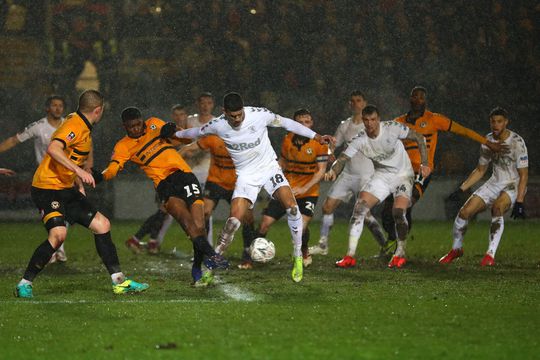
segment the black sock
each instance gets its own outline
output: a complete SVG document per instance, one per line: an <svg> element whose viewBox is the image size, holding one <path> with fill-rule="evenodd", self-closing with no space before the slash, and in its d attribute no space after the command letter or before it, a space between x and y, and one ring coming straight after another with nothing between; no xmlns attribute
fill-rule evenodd
<svg viewBox="0 0 540 360"><path fill-rule="evenodd" d="M193 242L194 258L193 264L193 268L201 269L202 262L204 258L204 253L202 253L196 245L195 242Z"/></svg>
<svg viewBox="0 0 540 360"><path fill-rule="evenodd" d="M215 255L216 254L214 250L210 244L208 242L206 236L202 235L201 235L192 240L193 242L193 247L195 251L195 255L196 254L198 250L200 253L209 257L211 257Z"/></svg>
<svg viewBox="0 0 540 360"><path fill-rule="evenodd" d="M117 253L116 248L112 241L110 231L103 234L95 234L95 243L97 252L101 258L109 273L112 274L121 272L119 261Z"/></svg>
<svg viewBox="0 0 540 360"><path fill-rule="evenodd" d="M53 248L48 240L46 240L38 246L34 252L31 258L23 277L25 280L32 281L45 266L49 261L51 257L54 253L57 250Z"/></svg>
<svg viewBox="0 0 540 360"><path fill-rule="evenodd" d="M140 240L141 240L148 234L150 234L158 221L162 213L160 209L158 211L147 218L136 233L135 232L135 237L136 237ZM158 231L159 233L159 228Z"/></svg>
<svg viewBox="0 0 540 360"><path fill-rule="evenodd" d="M251 258L249 253L249 249L251 244L256 236L256 233L253 224L244 224L242 228L243 244L243 250L242 259L244 260L248 260Z"/></svg>
<svg viewBox="0 0 540 360"><path fill-rule="evenodd" d="M389 196L385 201L383 205L383 208L381 216L382 218L382 225L384 229L387 233L387 237L388 241L396 240L397 235L396 237L395 223L392 212L393 202L393 197Z"/></svg>
<svg viewBox="0 0 540 360"><path fill-rule="evenodd" d="M412 227L412 207L409 207L407 210L406 214L406 218L408 222L408 225L409 233Z"/></svg>
<svg viewBox="0 0 540 360"><path fill-rule="evenodd" d="M310 237L310 233L309 228L307 228L303 230L302 237L302 247L301 245L302 254L308 254L308 245Z"/></svg>

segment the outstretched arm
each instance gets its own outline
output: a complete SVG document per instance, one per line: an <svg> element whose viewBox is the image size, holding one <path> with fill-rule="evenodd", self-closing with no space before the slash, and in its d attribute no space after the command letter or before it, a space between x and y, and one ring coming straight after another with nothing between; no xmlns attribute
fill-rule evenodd
<svg viewBox="0 0 540 360"><path fill-rule="evenodd" d="M421 162L420 171L422 177L425 178L430 174L432 169L429 168L428 157L427 152L427 148L424 136L418 133L412 129L410 129L406 137L407 140L411 140L417 142L421 158Z"/></svg>
<svg viewBox="0 0 540 360"><path fill-rule="evenodd" d="M458 123L453 121L449 131L456 134L470 139L479 143L487 146L491 150L495 152L508 152L509 150L508 145L498 142L493 142L489 141L483 136L479 134L473 130L463 126Z"/></svg>
<svg viewBox="0 0 540 360"><path fill-rule="evenodd" d="M13 136L5 140L1 143L0 144L0 153L4 152L12 148L21 142L18 140L16 135Z"/></svg>
<svg viewBox="0 0 540 360"><path fill-rule="evenodd" d="M459 189L464 192L471 188L472 186L482 179L486 172L488 168L488 165L484 165L478 164L476 168L475 168L464 182L460 185Z"/></svg>
<svg viewBox="0 0 540 360"><path fill-rule="evenodd" d="M0 175L12 176L16 174L15 171L14 171L10 169L4 168L0 168Z"/></svg>
<svg viewBox="0 0 540 360"><path fill-rule="evenodd" d="M321 144L333 144L335 141L333 137L329 135L320 135L315 132L307 127L291 119L284 117L280 117L280 126L284 128L289 131L301 136L316 140Z"/></svg>

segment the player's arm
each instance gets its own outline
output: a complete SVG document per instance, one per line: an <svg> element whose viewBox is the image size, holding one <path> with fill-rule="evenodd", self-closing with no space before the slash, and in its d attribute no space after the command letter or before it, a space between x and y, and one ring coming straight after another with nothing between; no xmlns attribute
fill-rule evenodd
<svg viewBox="0 0 540 360"><path fill-rule="evenodd" d="M64 151L66 144L58 139L53 139L50 143L47 149L47 153L56 161L68 169L74 172L81 180L85 184L92 185L90 186L95 187L95 181L92 175L88 172L81 168L75 163L68 158Z"/></svg>
<svg viewBox="0 0 540 360"><path fill-rule="evenodd" d="M449 131L456 134L470 139L488 147L491 151L496 152L506 152L510 149L507 145L499 142L492 142L488 140L483 136L479 134L473 130L463 126L455 121L452 121Z"/></svg>
<svg viewBox="0 0 540 360"><path fill-rule="evenodd" d="M107 167L101 172L101 176L98 176L99 180L98 182L102 180L110 180L117 176L117 175L123 168L125 164L132 157L128 149L120 142L115 145L112 157Z"/></svg>
<svg viewBox="0 0 540 360"><path fill-rule="evenodd" d="M199 127L193 127L195 128L190 128L174 132L173 134L176 138L183 139L185 138L190 139L195 139L205 135L201 130L203 128Z"/></svg>
<svg viewBox="0 0 540 360"><path fill-rule="evenodd" d="M418 144L418 148L420 153L421 160L420 171L421 176L424 178L428 177L432 170L429 166L427 148L424 136L413 130L409 128L408 135L404 138L408 140L414 141Z"/></svg>
<svg viewBox="0 0 540 360"><path fill-rule="evenodd" d="M460 185L458 190L462 192L464 192L471 188L471 187L483 178L488 168L488 165L480 164L478 164L476 168L471 172L466 180Z"/></svg>
<svg viewBox="0 0 540 360"><path fill-rule="evenodd" d="M177 152L185 159L188 159L193 157L200 153L202 151L204 151L201 147L197 141L189 144L185 146Z"/></svg>
<svg viewBox="0 0 540 360"><path fill-rule="evenodd" d="M307 137L307 138L315 140L321 144L331 144L335 143L334 137L329 135L321 135L317 133L305 126L293 120L279 115L275 115L275 118L269 124L270 126L277 127L282 127L289 131L301 136Z"/></svg>
<svg viewBox="0 0 540 360"><path fill-rule="evenodd" d="M88 155L87 159L84 164L83 167L84 170L91 172L94 165L94 155L93 145Z"/></svg>
<svg viewBox="0 0 540 360"><path fill-rule="evenodd" d="M346 164L351 158L352 157L348 156L344 151L343 153L341 153L337 159L332 165L331 169L324 175L324 180L327 181L334 181L339 175L342 171Z"/></svg>
<svg viewBox="0 0 540 360"><path fill-rule="evenodd" d="M296 187L292 189L294 195L296 196L304 194L307 191L313 186L317 184L325 177L326 167L327 162L325 161L321 161L317 162L318 167L317 171L310 180L307 184L300 188L296 188Z"/></svg>
<svg viewBox="0 0 540 360"><path fill-rule="evenodd" d="M12 176L16 174L15 171L14 171L10 169L4 168L0 168L0 175L11 176Z"/></svg>
<svg viewBox="0 0 540 360"><path fill-rule="evenodd" d="M17 135L14 135L12 136L0 143L0 153L4 152L14 147L20 143L21 143L17 137Z"/></svg>

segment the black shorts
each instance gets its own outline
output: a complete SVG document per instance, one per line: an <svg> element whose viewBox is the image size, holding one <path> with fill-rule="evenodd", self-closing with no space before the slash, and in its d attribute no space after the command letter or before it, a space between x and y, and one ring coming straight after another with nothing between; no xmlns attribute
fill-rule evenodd
<svg viewBox="0 0 540 360"><path fill-rule="evenodd" d="M301 214L309 217L313 217L316 204L317 205L318 197L307 197L303 198L296 199ZM286 211L278 200L272 199L269 203L267 207L263 211L263 215L269 216L275 219L280 219L284 214L285 216Z"/></svg>
<svg viewBox="0 0 540 360"><path fill-rule="evenodd" d="M227 190L220 186L212 182L207 181L204 188L203 197L211 200L217 205L220 200L222 199L226 201L230 204L234 190Z"/></svg>
<svg viewBox="0 0 540 360"><path fill-rule="evenodd" d="M66 221L72 224L77 223L88 228L97 212L96 208L92 205L85 195L84 195L76 188L65 189L61 190L43 189L31 187L31 197L39 210L43 221L47 230L59 225L62 221ZM63 219L59 223L58 219L59 217Z"/></svg>
<svg viewBox="0 0 540 360"><path fill-rule="evenodd" d="M193 173L188 173L178 170L170 175L159 183L156 189L158 195L161 202L164 203L171 197L176 197L184 200L190 208L196 200L202 200L202 194L201 187L197 179Z"/></svg>
<svg viewBox="0 0 540 360"><path fill-rule="evenodd" d="M419 179L418 175L416 173L415 177L414 188L413 186L412 196L415 201L418 201L423 195L429 184L431 179L431 175L430 175L424 179L420 180Z"/></svg>

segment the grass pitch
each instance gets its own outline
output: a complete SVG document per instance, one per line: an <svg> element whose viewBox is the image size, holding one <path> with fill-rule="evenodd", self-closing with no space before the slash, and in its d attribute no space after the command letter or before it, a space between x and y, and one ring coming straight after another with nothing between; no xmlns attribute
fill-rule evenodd
<svg viewBox="0 0 540 360"><path fill-rule="evenodd" d="M415 222L408 248L409 263L404 270L387 270L385 262L370 257L378 252L375 243L367 232L362 236L358 252L361 260L355 269L336 269L333 264L346 251L347 223L337 223L333 229L329 255L314 257L314 264L306 270L302 284L294 284L290 279L290 243L287 225L283 221L273 227L268 237L276 243L277 255L272 262L249 271L235 269L241 253L241 238L236 239L228 256L234 267L218 274L218 284L210 288L190 288L190 245L177 226L168 233L161 256L133 255L123 246L123 241L137 229L137 223L113 223L113 235L125 273L137 280L150 283L150 289L141 295L117 296L112 294L109 277L97 256L91 234L79 226L71 228L66 243L67 263L48 266L34 282L34 300L15 299L11 292L21 276L33 250L47 236L39 223L0 223L0 359L131 359L154 358L189 359L319 359L502 358L537 358L540 340L540 223L532 221L520 222L507 221L495 268L479 268L479 262L487 247L488 223L472 223L465 239L465 257L449 267L438 266L436 261L451 248L451 222ZM312 242L316 242L317 224L312 226Z"/></svg>

